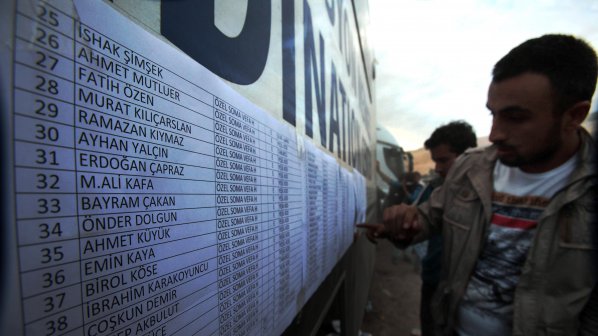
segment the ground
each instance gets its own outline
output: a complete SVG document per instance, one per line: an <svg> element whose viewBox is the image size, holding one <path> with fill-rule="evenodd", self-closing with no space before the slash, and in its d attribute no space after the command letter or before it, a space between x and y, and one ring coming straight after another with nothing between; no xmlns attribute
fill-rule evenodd
<svg viewBox="0 0 598 336"><path fill-rule="evenodd" d="M380 240L376 248L377 252L373 278L370 293L371 309L366 310L361 331L376 336L410 336L412 329L419 328L419 307L421 280L418 269L406 258L404 253L398 258L394 251L395 247L386 240Z"/></svg>

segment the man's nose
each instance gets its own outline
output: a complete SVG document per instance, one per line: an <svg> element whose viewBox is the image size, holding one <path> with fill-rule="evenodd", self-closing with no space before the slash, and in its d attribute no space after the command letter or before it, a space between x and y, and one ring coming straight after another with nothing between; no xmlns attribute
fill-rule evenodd
<svg viewBox="0 0 598 336"><path fill-rule="evenodd" d="M495 120L493 120L493 121L490 133L488 138L490 142L494 143L502 141L506 139L506 134L503 127L500 124L500 123Z"/></svg>

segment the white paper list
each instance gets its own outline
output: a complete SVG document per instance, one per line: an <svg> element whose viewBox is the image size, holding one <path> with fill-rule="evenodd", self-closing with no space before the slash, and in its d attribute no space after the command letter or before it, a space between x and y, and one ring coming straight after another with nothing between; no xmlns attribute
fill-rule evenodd
<svg viewBox="0 0 598 336"><path fill-rule="evenodd" d="M276 335L283 331L351 243L355 214L366 198L356 194L365 182L308 141L300 144L294 130L241 97L218 78L168 44L138 26L103 2L82 1L54 3L18 1L14 38L13 137L14 158L10 158L15 175L15 210L22 317L22 327L26 335Z"/></svg>

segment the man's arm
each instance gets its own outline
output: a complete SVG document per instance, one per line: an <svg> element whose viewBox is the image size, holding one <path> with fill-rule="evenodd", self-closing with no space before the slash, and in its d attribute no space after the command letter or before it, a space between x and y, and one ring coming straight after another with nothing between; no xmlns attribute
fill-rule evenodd
<svg viewBox="0 0 598 336"><path fill-rule="evenodd" d="M418 212L416 207L405 204L399 204L385 209L383 217L383 223L367 223L357 224L358 227L367 229L366 235L369 240L375 243L377 238L387 238L396 245L406 247L421 230L421 226L417 218Z"/></svg>
<svg viewBox="0 0 598 336"><path fill-rule="evenodd" d="M441 228L442 214L442 208L445 196L442 186L435 188L427 202L425 202L418 206L403 204L396 205L385 209L383 216L383 223L368 223L358 224L357 227L368 229L366 230L366 237L375 244L376 239L383 238L387 238L399 248L404 248L411 244L426 240L431 232L440 232Z"/></svg>
<svg viewBox="0 0 598 336"><path fill-rule="evenodd" d="M423 222L421 235L415 238L415 242L426 240L431 234L438 234L442 232L442 218L444 210L443 210L446 196L444 184L434 188L434 189L426 201L418 205L419 215L420 221Z"/></svg>

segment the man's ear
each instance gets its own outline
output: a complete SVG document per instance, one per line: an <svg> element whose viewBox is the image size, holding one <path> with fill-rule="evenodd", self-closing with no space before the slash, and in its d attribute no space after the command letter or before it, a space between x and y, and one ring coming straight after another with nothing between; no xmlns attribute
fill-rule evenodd
<svg viewBox="0 0 598 336"><path fill-rule="evenodd" d="M586 118L589 112L591 104L589 101L582 101L575 104L565 111L563 117L563 127L567 130L572 131L576 131L581 125Z"/></svg>

